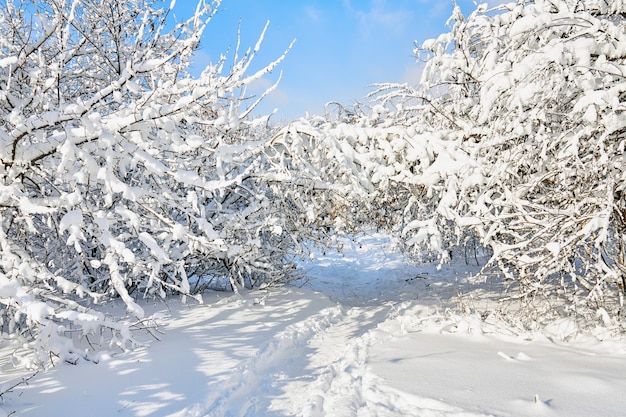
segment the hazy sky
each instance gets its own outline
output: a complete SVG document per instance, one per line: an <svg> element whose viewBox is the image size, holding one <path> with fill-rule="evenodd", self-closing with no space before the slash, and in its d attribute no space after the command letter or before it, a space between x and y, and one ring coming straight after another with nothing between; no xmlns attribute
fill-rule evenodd
<svg viewBox="0 0 626 417"><path fill-rule="evenodd" d="M336 101L351 107L356 101L364 101L364 96L372 90L371 84L385 82L416 82L419 78L419 67L412 53L415 41L421 42L446 31L445 24L452 10L452 0L223 0L217 14L207 28L197 59L198 65L217 60L221 54L235 48L238 24L241 20L242 48L253 47L265 24L269 20L270 24L255 64L257 69L280 56L294 38L296 42L280 67L255 86L250 93L259 93L263 87L274 83L281 69L283 73L278 90L267 97L259 111L264 115L278 108L275 119L291 120L304 114L323 114L325 102ZM180 17L187 17L195 6L195 0L178 0L173 12ZM466 15L475 8L473 0L456 0Z"/></svg>

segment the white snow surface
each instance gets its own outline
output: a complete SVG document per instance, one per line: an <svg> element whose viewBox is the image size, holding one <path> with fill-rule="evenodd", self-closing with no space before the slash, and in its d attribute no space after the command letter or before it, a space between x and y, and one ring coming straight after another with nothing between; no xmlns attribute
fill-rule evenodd
<svg viewBox="0 0 626 417"><path fill-rule="evenodd" d="M9 390L18 381L33 374L15 364L16 341L0 338L0 416L301 416L411 416L434 417L523 416L623 416L626 387L626 343L618 338L602 340L581 334L573 337L567 323L536 334L522 334L498 322L452 313L455 301L446 298L462 289L460 276L474 272L462 262L453 267L415 266L404 260L387 237L376 234L362 238L358 243L346 242L342 253L318 254L308 267L308 281L289 288L242 292L238 295L217 292L205 294L205 305L184 305L177 301L141 304L147 314L157 314L160 325L159 341L144 334L147 346L132 351L101 353L98 364L81 360L77 365L64 364L36 374L32 379Z"/></svg>

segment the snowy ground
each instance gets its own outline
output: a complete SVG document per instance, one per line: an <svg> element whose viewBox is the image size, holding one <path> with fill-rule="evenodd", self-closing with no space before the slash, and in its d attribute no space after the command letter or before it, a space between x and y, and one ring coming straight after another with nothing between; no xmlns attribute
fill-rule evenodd
<svg viewBox="0 0 626 417"><path fill-rule="evenodd" d="M237 294L207 293L205 306L184 306L175 301L145 307L162 313L162 335L147 348L114 355L103 355L99 364L81 362L76 366L65 364L33 376L27 383L4 392L28 372L13 367L14 342L0 339L0 393L0 415L37 416L419 416L466 417L489 416L625 416L626 344L623 340L604 340L580 336L565 342L559 337L570 333L566 326L539 334L517 334L496 322L491 323L450 313L448 308L466 301L446 298L458 289L458 278L468 267L450 268L417 267L408 265L383 236L370 236L347 248L342 255L318 256L309 269L310 280L300 287Z"/></svg>

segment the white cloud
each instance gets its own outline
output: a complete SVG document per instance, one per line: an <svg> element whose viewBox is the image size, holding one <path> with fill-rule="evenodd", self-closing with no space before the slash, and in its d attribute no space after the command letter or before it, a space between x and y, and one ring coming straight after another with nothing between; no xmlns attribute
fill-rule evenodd
<svg viewBox="0 0 626 417"><path fill-rule="evenodd" d="M405 67L401 82L414 86L418 85L420 83L424 68L423 64L414 63L416 64L409 65Z"/></svg>
<svg viewBox="0 0 626 417"><path fill-rule="evenodd" d="M246 93L247 96L255 96L250 102L251 103L263 94L275 84L275 80L271 80L265 77L263 77L252 82L248 87ZM287 104L289 100L289 95L278 87L266 96L261 103L264 108L273 107L281 107Z"/></svg>
<svg viewBox="0 0 626 417"><path fill-rule="evenodd" d="M385 0L372 0L368 10L355 8L350 0L344 0L343 4L349 16L355 17L358 21L361 29L365 36L370 36L373 28L381 29L391 33L400 34L405 32L409 23L414 17L412 11L397 8L397 4L389 2Z"/></svg>
<svg viewBox="0 0 626 417"><path fill-rule="evenodd" d="M309 5L304 7L304 13L309 21L314 22L314 23L319 22L322 17L322 13L319 8L316 7L312 5Z"/></svg>
<svg viewBox="0 0 626 417"><path fill-rule="evenodd" d="M490 8L499 6L500 5L511 3L515 3L515 0L489 0L486 2Z"/></svg>

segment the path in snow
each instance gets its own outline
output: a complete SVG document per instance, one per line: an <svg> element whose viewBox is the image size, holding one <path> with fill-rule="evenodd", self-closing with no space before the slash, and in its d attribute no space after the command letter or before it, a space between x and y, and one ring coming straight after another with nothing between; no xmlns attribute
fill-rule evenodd
<svg viewBox="0 0 626 417"><path fill-rule="evenodd" d="M144 306L169 318L163 320L163 339L147 348L103 358L99 364L62 365L37 375L28 384L2 396L0 417L14 412L21 416L179 416L366 416L476 417L489 416L624 416L623 397L626 392L626 349L622 341L599 343L593 338L578 338L575 343L565 343L543 335L517 336L498 323L486 323L474 317L460 317L446 310L456 302L438 296L453 294L459 287L458 278L468 267L442 269L410 267L393 249L387 238L371 235L355 246L346 242L346 253L318 257L308 271L311 278L302 288L288 288L263 292L243 292L238 296L222 293L207 294L205 305L188 307L172 300L167 308L162 304ZM8 376L10 343L0 341L0 368L5 382Z"/></svg>

